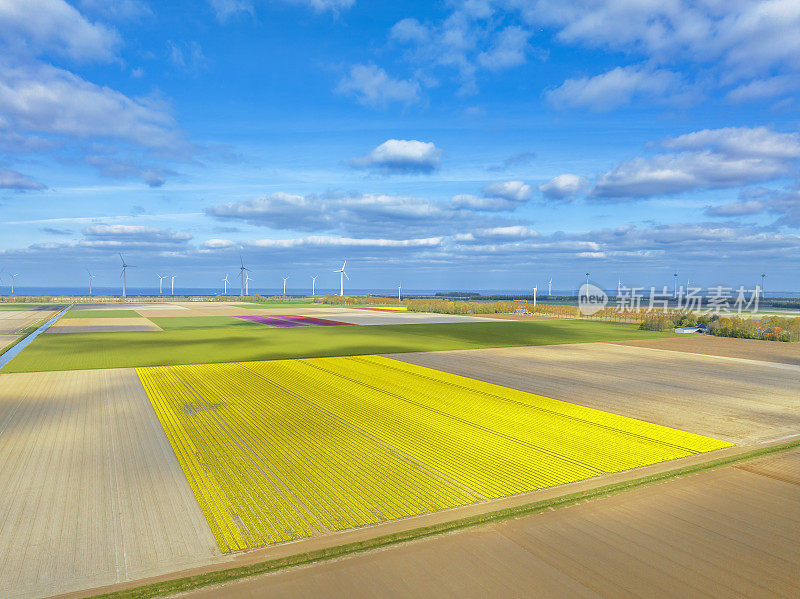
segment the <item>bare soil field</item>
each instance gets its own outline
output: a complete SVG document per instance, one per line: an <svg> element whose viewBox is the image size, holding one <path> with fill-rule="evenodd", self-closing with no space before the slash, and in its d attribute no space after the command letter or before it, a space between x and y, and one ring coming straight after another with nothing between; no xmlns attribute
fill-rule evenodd
<svg viewBox="0 0 800 599"><path fill-rule="evenodd" d="M133 369L0 375L0 584L0 598L37 597L123 581L211 562L220 553L152 407Z"/></svg>
<svg viewBox="0 0 800 599"><path fill-rule="evenodd" d="M587 343L566 345L397 354L390 357L561 400L737 443L752 443L800 433L800 374L791 367L777 368L756 362L743 362L681 352L647 349L608 343Z"/></svg>
<svg viewBox="0 0 800 599"><path fill-rule="evenodd" d="M771 362L800 365L800 343L791 343L720 337L710 335L685 337L613 342L616 344L718 356Z"/></svg>
<svg viewBox="0 0 800 599"><path fill-rule="evenodd" d="M59 319L47 330L45 334L62 333L84 333L107 332L140 331L161 331L162 329L148 319L143 317L137 318L97 318L75 319Z"/></svg>
<svg viewBox="0 0 800 599"><path fill-rule="evenodd" d="M0 335L5 335L14 334L28 326L42 320L48 320L58 312L54 310L23 310L15 311L0 311Z"/></svg>
<svg viewBox="0 0 800 599"><path fill-rule="evenodd" d="M800 534L800 451L751 462L747 467L728 467L556 510L326 562L296 568L184 594L196 598L250 598L467 597L768 597L797 597L800 592L800 544L796 542ZM785 482L756 472L761 468L769 470L774 462L791 464L795 475Z"/></svg>
<svg viewBox="0 0 800 599"><path fill-rule="evenodd" d="M21 336L17 335L2 334L0 337L0 352L6 347L18 339Z"/></svg>

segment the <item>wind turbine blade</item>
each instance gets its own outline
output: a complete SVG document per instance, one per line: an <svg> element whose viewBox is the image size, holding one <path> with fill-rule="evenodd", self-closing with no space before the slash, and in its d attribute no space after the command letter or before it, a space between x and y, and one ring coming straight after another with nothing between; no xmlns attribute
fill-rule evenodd
<svg viewBox="0 0 800 599"><path fill-rule="evenodd" d="M349 281L349 277L346 272L342 271L346 279Z"/></svg>

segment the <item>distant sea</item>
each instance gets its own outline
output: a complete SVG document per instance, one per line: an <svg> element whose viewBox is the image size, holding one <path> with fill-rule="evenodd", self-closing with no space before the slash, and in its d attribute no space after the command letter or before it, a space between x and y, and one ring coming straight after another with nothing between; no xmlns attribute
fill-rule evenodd
<svg viewBox="0 0 800 599"><path fill-rule="evenodd" d="M532 294L532 289L484 289L468 290L436 289L402 289L403 296L423 295L432 295L436 293L476 292L485 295L514 295L523 296ZM33 295L84 296L88 295L88 287L37 287L20 285L15 287L15 296ZM175 286L175 296L213 296L222 294L222 289L214 288L188 288ZM372 294L393 297L397 295L397 288L388 289L345 288L345 294L364 295ZM141 287L129 285L127 289L127 296L159 296L159 287ZM280 296L283 292L282 288L250 288L250 295L259 294L263 296ZM93 295L121 296L121 287L93 287ZM800 292L778 291L767 291L765 295L769 298L800 298ZM554 289L552 295L577 297L577 289L564 290ZM303 289L287 288L287 295L311 295L311 288ZM316 295L338 294L339 289L317 288ZM0 295L9 295L10 289L6 284L0 286ZM239 287L228 287L228 295L238 295ZM162 295L169 298L170 292L169 286L165 285ZM609 296L616 296L617 289L605 290ZM538 293L539 297L547 296L540 288Z"/></svg>

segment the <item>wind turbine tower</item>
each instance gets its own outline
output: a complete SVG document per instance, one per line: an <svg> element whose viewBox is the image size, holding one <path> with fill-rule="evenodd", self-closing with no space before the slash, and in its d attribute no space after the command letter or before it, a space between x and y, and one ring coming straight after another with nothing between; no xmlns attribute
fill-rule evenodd
<svg viewBox="0 0 800 599"><path fill-rule="evenodd" d="M349 277L346 273L345 269L346 265L346 258L341 268L332 272L340 272L340 296L344 296L343 289L343 282L345 277L349 282Z"/></svg>
<svg viewBox="0 0 800 599"><path fill-rule="evenodd" d="M159 275L157 275L159 279L159 294L161 294L163 293L162 288L163 280L166 278L168 278L168 275L163 275L165 276Z"/></svg>
<svg viewBox="0 0 800 599"><path fill-rule="evenodd" d="M174 285L175 275L171 275L171 295L174 296Z"/></svg>
<svg viewBox="0 0 800 599"><path fill-rule="evenodd" d="M676 298L678 297L677 288L678 273L676 271L674 274L674 298Z"/></svg>
<svg viewBox="0 0 800 599"><path fill-rule="evenodd" d="M119 255L121 259L122 265L122 270L121 274L122 282L122 297L125 298L126 296L126 272L127 268L135 266L129 265L125 262L124 258L121 253Z"/></svg>
<svg viewBox="0 0 800 599"><path fill-rule="evenodd" d="M226 295L227 293L228 278L229 276L227 272L223 281L224 283L224 290L223 294Z"/></svg>
<svg viewBox="0 0 800 599"><path fill-rule="evenodd" d="M93 295L92 294L92 281L95 276L91 272L87 270L88 277L89 283L89 296Z"/></svg>
<svg viewBox="0 0 800 599"><path fill-rule="evenodd" d="M249 281L254 279L252 279L249 275L249 271L248 273L245 273L245 282L244 280L245 290L244 288L245 295L249 295Z"/></svg>
<svg viewBox="0 0 800 599"><path fill-rule="evenodd" d="M286 281L287 281L289 277L282 277L283 281L283 296L286 296Z"/></svg>
<svg viewBox="0 0 800 599"><path fill-rule="evenodd" d="M765 299L765 294L764 296L765 290L765 286L764 288L766 274L762 272L761 279L761 295L762 299Z"/></svg>
<svg viewBox="0 0 800 599"><path fill-rule="evenodd" d="M239 275L241 283L241 288L240 295L245 295L246 279L246 272L250 272L243 264L243 260L240 254L240 273ZM249 279L249 275L247 278Z"/></svg>
<svg viewBox="0 0 800 599"><path fill-rule="evenodd" d="M319 276L315 276L313 277L312 278L312 296L315 296L315 282L318 277Z"/></svg>
<svg viewBox="0 0 800 599"><path fill-rule="evenodd" d="M552 278L550 278L548 284L548 297L552 296Z"/></svg>
<svg viewBox="0 0 800 599"><path fill-rule="evenodd" d="M10 273L11 291L10 290L11 295L14 295L14 280L18 275L19 277L19 273Z"/></svg>
<svg viewBox="0 0 800 599"><path fill-rule="evenodd" d="M537 296L538 286L535 286L533 290L533 307L536 307Z"/></svg>
<svg viewBox="0 0 800 599"><path fill-rule="evenodd" d="M398 303L400 304L402 303L401 294L401 288L402 284L400 282L398 285Z"/></svg>

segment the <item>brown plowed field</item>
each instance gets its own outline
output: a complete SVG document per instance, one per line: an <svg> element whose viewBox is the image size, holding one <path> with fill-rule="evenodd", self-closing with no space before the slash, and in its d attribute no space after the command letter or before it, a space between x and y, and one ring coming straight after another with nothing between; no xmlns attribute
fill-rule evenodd
<svg viewBox="0 0 800 599"><path fill-rule="evenodd" d="M24 328L41 320L46 321L53 317L58 312L54 310L11 310L7 311L0 311L0 335L14 334Z"/></svg>
<svg viewBox="0 0 800 599"><path fill-rule="evenodd" d="M46 332L46 334L65 333L85 333L108 332L139 331L161 331L162 329L149 320L143 317L141 318L93 318L71 319L60 319L53 324Z"/></svg>
<svg viewBox="0 0 800 599"><path fill-rule="evenodd" d="M751 462L753 469L770 469L773 462L789 463L795 477L785 481L737 467L728 467L553 511L370 552L188 593L191 598L203 599L222 596L235 599L266 597L278 599L388 597L665 597L798 597L800 593L800 476L800 451Z"/></svg>
<svg viewBox="0 0 800 599"><path fill-rule="evenodd" d="M708 335L698 336L693 335L685 337L639 340L613 342L616 344L718 356L789 364L800 365L800 343L791 343L720 337Z"/></svg>
<svg viewBox="0 0 800 599"><path fill-rule="evenodd" d="M134 370L117 370L0 374L0 597L39 597L206 564L219 554L216 544L158 420Z"/></svg>
<svg viewBox="0 0 800 599"><path fill-rule="evenodd" d="M779 368L757 362L746 362L680 352L655 350L607 343L568 344L566 345L397 354L390 356L397 359L549 397L737 443L749 443L800 433L800 371L789 365Z"/></svg>

